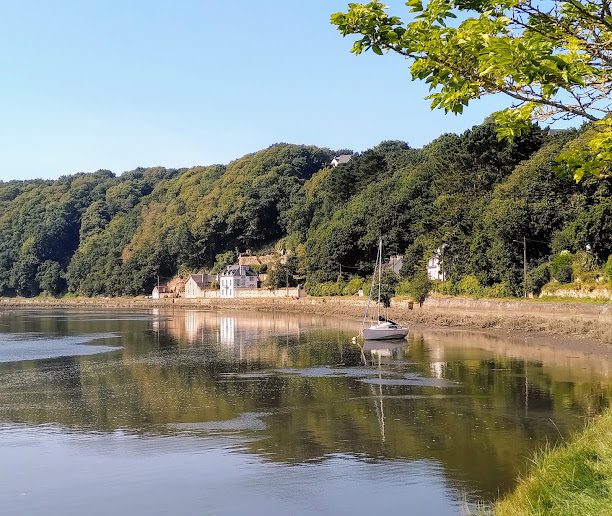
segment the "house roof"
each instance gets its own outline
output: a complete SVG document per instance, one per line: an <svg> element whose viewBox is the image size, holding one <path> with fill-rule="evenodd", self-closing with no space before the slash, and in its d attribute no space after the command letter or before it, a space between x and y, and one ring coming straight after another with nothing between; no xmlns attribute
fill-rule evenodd
<svg viewBox="0 0 612 516"><path fill-rule="evenodd" d="M221 276L257 276L257 273L247 265L243 265L235 264L226 267L223 272Z"/></svg>
<svg viewBox="0 0 612 516"><path fill-rule="evenodd" d="M193 281L199 286L197 287L204 288L210 286L214 280L214 276L207 275L203 274L193 274L189 276L189 279L193 279Z"/></svg>
<svg viewBox="0 0 612 516"><path fill-rule="evenodd" d="M390 256L388 261L382 264L382 270L390 270L398 274L399 274L402 268L403 264L403 255L394 255Z"/></svg>
<svg viewBox="0 0 612 516"><path fill-rule="evenodd" d="M338 164L344 164L348 162L352 157L352 155L348 154L342 154L344 155L339 155L334 157L332 161L334 161Z"/></svg>

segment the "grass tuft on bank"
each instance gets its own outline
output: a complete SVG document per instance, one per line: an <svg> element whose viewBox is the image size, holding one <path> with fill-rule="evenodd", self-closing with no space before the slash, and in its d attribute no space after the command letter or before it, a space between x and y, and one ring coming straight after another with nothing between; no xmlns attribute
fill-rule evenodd
<svg viewBox="0 0 612 516"><path fill-rule="evenodd" d="M520 481L515 491L497 503L494 511L496 516L541 515L570 515L574 516L601 515L612 515L612 410L608 410L604 415L589 424L585 430L561 447L551 450L545 450L535 457L531 474Z"/></svg>

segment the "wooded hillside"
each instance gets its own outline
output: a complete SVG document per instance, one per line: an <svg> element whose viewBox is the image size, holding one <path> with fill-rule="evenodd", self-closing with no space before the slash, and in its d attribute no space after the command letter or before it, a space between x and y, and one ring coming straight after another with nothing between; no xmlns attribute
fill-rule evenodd
<svg viewBox="0 0 612 516"><path fill-rule="evenodd" d="M603 267L612 251L612 204L610 179L588 179L579 184L558 174L555 160L565 146L580 135L575 130L553 135L536 128L512 143L498 141L493 125L488 122L461 135L445 134L420 150L401 142L384 142L333 169L329 165L335 151L308 146L279 144L224 165L175 170L161 168L139 169L117 176L107 171L63 177L55 181L0 181L0 295L34 296L44 291L54 295L70 292L89 295L134 295L148 293L158 278L212 267L218 255L227 251L254 252L275 247L289 250L291 273L306 277L309 284L337 280L341 264L346 275L365 276L371 272L377 240L382 233L387 254L405 254L403 275L410 277L423 268L427 257L444 243L446 269L453 283L472 276L484 287L496 286L517 295L522 290L523 238L529 239L528 261L532 282L544 280L562 251L587 254L581 258L586 268Z"/></svg>

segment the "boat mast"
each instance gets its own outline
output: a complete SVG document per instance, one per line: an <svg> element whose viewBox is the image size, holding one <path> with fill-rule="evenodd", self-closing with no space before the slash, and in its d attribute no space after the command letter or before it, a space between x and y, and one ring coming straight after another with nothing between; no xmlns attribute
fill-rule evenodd
<svg viewBox="0 0 612 516"><path fill-rule="evenodd" d="M368 298L366 305L366 308L362 325L362 332L365 327L366 322L368 318L370 304L373 297L375 281L376 277L377 267L375 264L375 267L372 276ZM378 263L378 253L376 263Z"/></svg>
<svg viewBox="0 0 612 516"><path fill-rule="evenodd" d="M377 321L380 321L380 313L381 291L381 286L382 264L382 236L379 241L379 247L377 260L378 270L378 314Z"/></svg>

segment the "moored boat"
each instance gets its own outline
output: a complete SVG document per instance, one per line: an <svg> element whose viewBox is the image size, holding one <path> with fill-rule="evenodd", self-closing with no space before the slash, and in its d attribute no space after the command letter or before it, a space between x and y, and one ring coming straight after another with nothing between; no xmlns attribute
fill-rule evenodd
<svg viewBox="0 0 612 516"><path fill-rule="evenodd" d="M365 312L361 334L366 340L375 340L402 339L406 337L409 332L408 328L386 318L381 316L381 293L382 271L382 238L380 238L376 263L372 277L372 281ZM371 299L372 301L376 277L378 280L377 318L372 320L370 326L366 329Z"/></svg>
<svg viewBox="0 0 612 516"><path fill-rule="evenodd" d="M409 332L408 328L402 326L395 322L384 319L376 324L374 324L368 328L364 328L362 332L364 339L369 340L403 339Z"/></svg>

